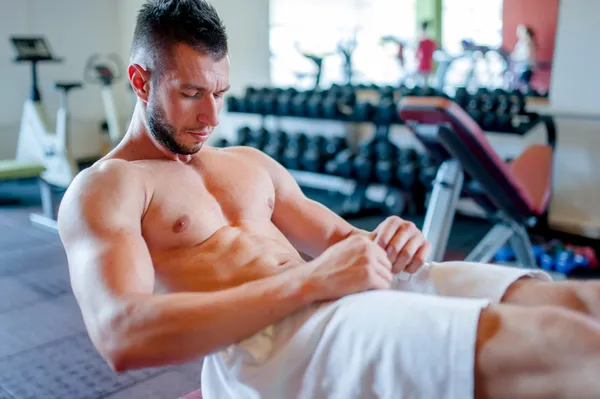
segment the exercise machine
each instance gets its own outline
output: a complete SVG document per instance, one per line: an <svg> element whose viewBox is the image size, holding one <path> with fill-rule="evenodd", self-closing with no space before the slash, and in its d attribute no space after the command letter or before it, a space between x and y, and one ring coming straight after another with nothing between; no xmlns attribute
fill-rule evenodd
<svg viewBox="0 0 600 399"><path fill-rule="evenodd" d="M81 88L82 82L72 82L56 81L53 86L60 94L60 106L57 112L55 130L50 127L38 85L38 72L37 67L39 62L62 62L62 59L54 57L46 40L42 37L10 37L17 54L14 62L23 63L28 62L31 66L31 73L32 85L30 93L24 104L20 127L17 149L16 160L23 162L36 162L44 165L46 171L41 175L48 183L60 187L66 188L79 171L77 164L70 152L69 143L69 120L68 95L71 90Z"/></svg>
<svg viewBox="0 0 600 399"><path fill-rule="evenodd" d="M98 54L94 54L87 60L84 72L84 78L87 83L94 84L99 84L101 88L102 99L106 117L106 122L103 122L102 131L108 133L108 138L103 149L103 153L107 153L113 148L122 140L124 133L116 107L113 94L113 85L124 77L124 69L122 59L116 54L111 54L104 56Z"/></svg>
<svg viewBox="0 0 600 399"><path fill-rule="evenodd" d="M40 62L60 63L63 59L54 57L48 43L44 37L28 37L12 36L10 40L17 54L14 61L18 63L30 63L32 84L30 93L24 104L19 133L17 148L16 161L22 164L43 164L44 170L40 175L43 210L43 215L31 215L31 222L55 229L56 219L52 197L52 185L63 189L67 188L79 171L77 163L70 151L69 142L69 120L68 95L71 90L81 88L83 83L76 81L56 81L53 86L60 94L60 105L57 112L55 129L51 128L43 103L38 84L38 71L37 67Z"/></svg>
<svg viewBox="0 0 600 399"><path fill-rule="evenodd" d="M528 234L528 229L546 221L552 190L553 145L531 145L510 163L504 162L488 142L482 129L461 107L449 99L433 97L406 97L400 102L399 113L406 124L440 166L433 187L422 232L432 246L431 261L443 261L459 198L467 195L480 206L494 226L466 258L468 262L489 262L497 251L508 242L514 250L519 265L533 268L536 264Z"/></svg>

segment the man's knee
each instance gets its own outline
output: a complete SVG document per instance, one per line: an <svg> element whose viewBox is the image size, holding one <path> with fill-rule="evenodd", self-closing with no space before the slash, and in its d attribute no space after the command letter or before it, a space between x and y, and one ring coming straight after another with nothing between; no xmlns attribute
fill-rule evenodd
<svg viewBox="0 0 600 399"><path fill-rule="evenodd" d="M475 387L477 398L521 397L535 389L539 389L537 397L550 397L553 391L560 390L559 382L565 384L564 380L556 377L561 373L575 372L574 367L600 363L600 325L590 318L563 308L552 306L528 307L501 304L489 306L481 312L477 334L475 366ZM542 379L544 384L539 384Z"/></svg>
<svg viewBox="0 0 600 399"><path fill-rule="evenodd" d="M600 282L595 281L591 282L586 281L546 282L527 278L516 281L508 288L502 300L502 303L511 304L517 304L523 306L538 306L549 305L561 307L589 315L600 316Z"/></svg>

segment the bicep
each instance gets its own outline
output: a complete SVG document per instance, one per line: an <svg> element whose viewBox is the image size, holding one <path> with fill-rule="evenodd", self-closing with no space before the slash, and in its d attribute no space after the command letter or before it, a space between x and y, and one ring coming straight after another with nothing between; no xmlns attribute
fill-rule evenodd
<svg viewBox="0 0 600 399"><path fill-rule="evenodd" d="M154 273L151 259L143 239L134 233L125 231L116 231L108 236L103 234L95 235L80 236L67 246L67 254L72 283L75 294L86 302L101 298L105 300L116 299L127 294L144 293L149 293L153 291L154 283Z"/></svg>
<svg viewBox="0 0 600 399"><path fill-rule="evenodd" d="M99 171L90 171L74 181L63 199L59 215L59 232L67 255L72 287L86 321L97 321L106 310L114 308L125 295L139 293L151 293L154 285L154 274L149 252L141 233L141 216L144 208L143 193L140 189L138 176L118 165L112 165Z"/></svg>

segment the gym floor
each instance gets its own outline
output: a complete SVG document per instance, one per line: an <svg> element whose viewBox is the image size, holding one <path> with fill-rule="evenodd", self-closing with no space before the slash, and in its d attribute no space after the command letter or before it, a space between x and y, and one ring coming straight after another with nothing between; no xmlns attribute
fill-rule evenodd
<svg viewBox="0 0 600 399"><path fill-rule="evenodd" d="M0 199L15 199L20 203L0 207L0 399L62 399L69 398L86 399L115 398L174 399L199 388L201 361L185 365L130 372L118 375L112 372L96 352L87 336L81 315L71 290L65 253L57 234L33 227L28 221L29 213L40 211L38 187L34 182L0 183ZM450 257L465 255L490 227L486 222L457 219L449 246ZM358 227L372 229L382 220L382 215L349 220ZM311 192L312 197L318 200L327 200ZM423 222L421 218L413 221L419 225Z"/></svg>

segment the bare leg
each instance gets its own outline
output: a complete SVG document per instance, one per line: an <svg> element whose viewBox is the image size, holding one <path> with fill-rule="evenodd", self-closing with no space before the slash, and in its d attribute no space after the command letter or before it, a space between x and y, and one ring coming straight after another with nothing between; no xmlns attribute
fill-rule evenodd
<svg viewBox="0 0 600 399"><path fill-rule="evenodd" d="M571 311L554 307L541 307L533 308L501 304L490 306L482 311L478 328L476 351L475 397L479 399L550 398L600 398L600 380L598 376L600 369L600 325L589 318Z"/></svg>
<svg viewBox="0 0 600 399"><path fill-rule="evenodd" d="M534 279L524 278L513 283L506 292L501 303L515 304L526 306L554 305L577 311L600 320L600 281L577 281L545 282Z"/></svg>

